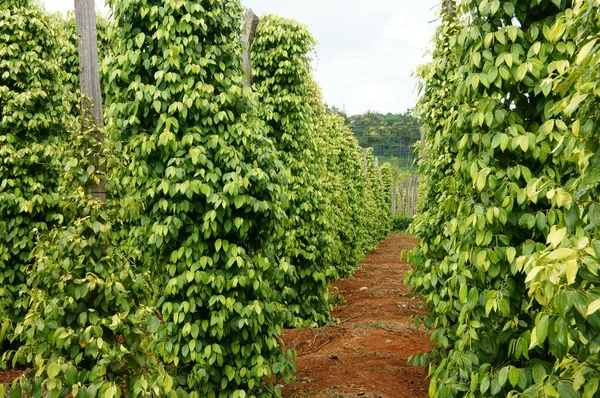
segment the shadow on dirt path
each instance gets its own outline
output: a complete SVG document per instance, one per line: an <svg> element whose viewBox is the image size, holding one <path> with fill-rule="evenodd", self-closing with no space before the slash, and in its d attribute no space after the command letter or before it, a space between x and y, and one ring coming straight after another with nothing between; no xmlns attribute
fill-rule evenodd
<svg viewBox="0 0 600 398"><path fill-rule="evenodd" d="M404 286L404 273L411 267L404 261L400 261L401 250L407 251L418 243L414 238L403 234L393 234L374 251L365 258L362 269L356 272L353 278L339 281L333 285L333 294L342 293L346 302L334 308L334 315L341 322L316 329L285 330L283 339L287 347L297 350L298 356L296 360L297 368L296 382L283 387L284 398L342 398L356 396L375 398L427 397L428 383L424 369L414 367L406 362L408 357L430 349L429 339L422 330L417 330L409 319L414 314L424 315L421 303L411 298L410 290Z"/></svg>

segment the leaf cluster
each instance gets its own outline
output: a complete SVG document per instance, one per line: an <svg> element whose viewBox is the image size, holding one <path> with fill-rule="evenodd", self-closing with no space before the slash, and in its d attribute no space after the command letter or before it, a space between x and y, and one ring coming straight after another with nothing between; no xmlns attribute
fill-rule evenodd
<svg viewBox="0 0 600 398"><path fill-rule="evenodd" d="M55 55L62 45L57 38L58 28L38 4L31 1L4 1L0 6L0 342L3 352L16 346L19 337L13 333L15 324L21 321L27 309L27 268L32 262L31 253L39 236L47 232L60 222L59 197L57 193L58 172L55 166L57 146L66 135L63 116L68 113L69 106L62 88L65 76Z"/></svg>

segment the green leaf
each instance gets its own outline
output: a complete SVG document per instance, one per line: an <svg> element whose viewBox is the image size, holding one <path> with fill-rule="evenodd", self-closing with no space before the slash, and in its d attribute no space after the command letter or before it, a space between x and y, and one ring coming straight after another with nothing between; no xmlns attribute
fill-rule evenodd
<svg viewBox="0 0 600 398"><path fill-rule="evenodd" d="M555 306L562 318L566 317L566 314L569 307L569 297L566 293L562 292L559 292L554 298L554 302Z"/></svg>
<svg viewBox="0 0 600 398"><path fill-rule="evenodd" d="M578 263L576 260L570 260L566 262L566 274L567 282L569 285L575 283L579 268Z"/></svg>
<svg viewBox="0 0 600 398"><path fill-rule="evenodd" d="M480 173L477 178L476 187L478 191L482 191L484 188L486 183L487 177L487 175Z"/></svg>
<svg viewBox="0 0 600 398"><path fill-rule="evenodd" d="M579 394L575 391L571 382L564 380L560 380L558 384L557 388L561 398L580 398Z"/></svg>
<svg viewBox="0 0 600 398"><path fill-rule="evenodd" d="M528 69L528 67L526 63L522 64L518 67L516 72L515 79L517 81L523 81L527 73Z"/></svg>
<svg viewBox="0 0 600 398"><path fill-rule="evenodd" d="M510 2L503 2L503 7L505 14L509 16L513 16L515 12L515 10L514 5Z"/></svg>
<svg viewBox="0 0 600 398"><path fill-rule="evenodd" d="M459 298L461 302L466 303L468 291L467 286L464 284L463 283L460 287L459 292Z"/></svg>
<svg viewBox="0 0 600 398"><path fill-rule="evenodd" d="M588 97L588 94L584 93L576 93L571 99L568 105L564 108L564 112L567 116L571 116L578 108L581 103Z"/></svg>
<svg viewBox="0 0 600 398"><path fill-rule="evenodd" d="M539 320L536 325L536 329L537 333L536 335L537 339L537 344L543 344L546 339L548 333L549 317L548 315L543 315Z"/></svg>
<svg viewBox="0 0 600 398"><path fill-rule="evenodd" d="M596 43L597 39L592 39L582 47L578 54L576 59L576 63L580 65L584 62L592 50Z"/></svg>
<svg viewBox="0 0 600 398"><path fill-rule="evenodd" d="M586 383L585 385L583 394L583 398L592 398L598 389L598 380L599 379L595 378Z"/></svg>
<svg viewBox="0 0 600 398"><path fill-rule="evenodd" d="M597 299L590 303L588 307L587 306L586 316L589 316L597 312L600 307L600 299Z"/></svg>
<svg viewBox="0 0 600 398"><path fill-rule="evenodd" d="M580 219L579 212L579 207L574 204L570 207L570 208L563 212L565 221L566 224L569 229L573 229L576 226Z"/></svg>
<svg viewBox="0 0 600 398"><path fill-rule="evenodd" d="M73 366L68 365L66 369L64 378L65 382L68 386L71 386L77 382L77 378L78 374L77 373L77 369Z"/></svg>
<svg viewBox="0 0 600 398"><path fill-rule="evenodd" d="M509 371L509 367L507 366L504 367L499 370L498 375L497 381L499 386L502 387L503 387L506 382L508 378Z"/></svg>
<svg viewBox="0 0 600 398"><path fill-rule="evenodd" d="M508 247L506 250L506 255L507 261L512 264L516 256L516 249L513 247Z"/></svg>
<svg viewBox="0 0 600 398"><path fill-rule="evenodd" d="M48 364L46 370L47 373L49 378L52 379L56 377L59 374L60 370L60 366L56 362L52 362Z"/></svg>
<svg viewBox="0 0 600 398"><path fill-rule="evenodd" d="M488 376L484 376L482 379L480 386L480 392L483 394L485 394L488 390L490 386L490 380Z"/></svg>
<svg viewBox="0 0 600 398"><path fill-rule="evenodd" d="M511 384L514 388L517 385L521 376L521 371L517 368L513 366L510 366L509 376L508 377Z"/></svg>
<svg viewBox="0 0 600 398"><path fill-rule="evenodd" d="M600 203L592 203L589 208L588 215L589 213L589 221L597 226L600 225Z"/></svg>
<svg viewBox="0 0 600 398"><path fill-rule="evenodd" d="M155 316L151 316L148 322L146 329L148 333L153 334L157 332L160 326L160 320Z"/></svg>
<svg viewBox="0 0 600 398"><path fill-rule="evenodd" d="M561 260L574 256L576 253L576 251L572 249L568 248L560 248L550 252L550 254L546 258L550 261L557 260Z"/></svg>
<svg viewBox="0 0 600 398"><path fill-rule="evenodd" d="M533 381L534 379L535 383L539 384L543 383L544 379L547 374L545 368L540 364L535 364L532 370Z"/></svg>
<svg viewBox="0 0 600 398"><path fill-rule="evenodd" d="M141 48L145 40L145 36L144 33L139 33L136 37L136 39L135 39L137 47Z"/></svg>
<svg viewBox="0 0 600 398"><path fill-rule="evenodd" d="M551 247L555 248L559 246L562 242L565 237L567 232L566 228L563 228L557 229L556 226L552 226L549 233L547 237L547 243L551 245Z"/></svg>

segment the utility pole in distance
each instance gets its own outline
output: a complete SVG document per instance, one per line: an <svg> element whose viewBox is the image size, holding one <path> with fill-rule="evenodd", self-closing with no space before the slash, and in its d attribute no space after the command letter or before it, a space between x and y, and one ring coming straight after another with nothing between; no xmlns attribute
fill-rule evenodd
<svg viewBox="0 0 600 398"><path fill-rule="evenodd" d="M92 135L100 145L100 152L94 155L94 165L97 170L104 171L105 167L103 156L104 146L104 140L100 131L103 127L103 121L102 98L100 85L96 17L94 0L74 0L78 40L79 65L80 69L81 107L83 121L83 128L87 131L92 131ZM105 180L103 175L99 182L91 182L92 197L102 201L106 201Z"/></svg>

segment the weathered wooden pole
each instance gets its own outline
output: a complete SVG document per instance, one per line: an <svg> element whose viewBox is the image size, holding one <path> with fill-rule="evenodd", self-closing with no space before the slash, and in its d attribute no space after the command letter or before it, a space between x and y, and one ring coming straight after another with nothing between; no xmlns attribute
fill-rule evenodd
<svg viewBox="0 0 600 398"><path fill-rule="evenodd" d="M413 201L412 199L413 207L413 215L417 214L416 213L417 207L418 185L418 176L416 175L412 178L414 178L413 185Z"/></svg>
<svg viewBox="0 0 600 398"><path fill-rule="evenodd" d="M83 128L87 131L91 131L93 136L100 145L99 153L95 154L93 162L97 170L105 172L104 155L104 139L100 131L103 127L103 119L102 100L100 83L96 21L96 16L94 0L74 0L77 30L80 74L81 106L83 122ZM98 182L91 181L92 197L102 201L106 201L105 179L102 175Z"/></svg>
<svg viewBox="0 0 600 398"><path fill-rule="evenodd" d="M397 186L397 200L396 198L397 206L397 210L396 212L397 216L402 216L402 183L400 180Z"/></svg>
<svg viewBox="0 0 600 398"><path fill-rule="evenodd" d="M254 40L257 27L258 27L259 19L250 8L248 9L244 16L244 26L242 34L243 54L243 64L242 66L246 77L245 84L248 86L252 86L253 82L252 68L251 51L252 44Z"/></svg>
<svg viewBox="0 0 600 398"><path fill-rule="evenodd" d="M400 212L399 216L404 216L404 202L405 198L404 193L404 186L405 188L404 180L403 180L399 182L398 191L398 207Z"/></svg>
<svg viewBox="0 0 600 398"><path fill-rule="evenodd" d="M412 204L411 206L412 198L412 186L413 180L412 176L409 180L407 192L407 199L406 203L407 205L406 212L409 217L412 217Z"/></svg>
<svg viewBox="0 0 600 398"><path fill-rule="evenodd" d="M381 169L380 170L379 164L378 157L375 157L375 167L378 173L379 178L382 188L383 191L385 191L385 186L383 181Z"/></svg>
<svg viewBox="0 0 600 398"><path fill-rule="evenodd" d="M396 203L396 196L397 188L395 184L394 185L392 188L391 208L392 216L392 217L396 217L397 212Z"/></svg>
<svg viewBox="0 0 600 398"><path fill-rule="evenodd" d="M444 10L446 15L453 17L455 16L455 11L456 13L455 6L455 0L444 0Z"/></svg>
<svg viewBox="0 0 600 398"><path fill-rule="evenodd" d="M427 158L425 151L426 145L425 134L426 136L426 128L422 126L421 128L420 126L420 143L422 150L422 158L425 159Z"/></svg>

